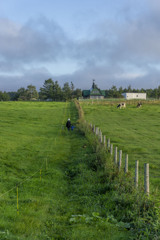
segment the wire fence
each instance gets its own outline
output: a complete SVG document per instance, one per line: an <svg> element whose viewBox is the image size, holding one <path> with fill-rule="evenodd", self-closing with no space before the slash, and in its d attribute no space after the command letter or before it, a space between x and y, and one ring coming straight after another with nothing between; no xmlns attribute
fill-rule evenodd
<svg viewBox="0 0 160 240"><path fill-rule="evenodd" d="M106 141L106 136L104 135L99 127L95 127L95 124L94 127L91 123L89 124L86 122L85 122L91 130L98 138L100 142L102 147L110 154L113 160L115 167L118 168L119 173L122 169L122 154L123 154L121 149L119 149L119 151L117 146L115 146L113 155L113 145L110 140L110 138L107 139L107 144ZM144 193L149 196L150 191L149 184L149 163L145 163L144 166ZM135 169L134 184L136 188L138 188L139 182L139 162L137 159L135 162ZM125 163L124 172L125 174L128 173L128 155L129 154L125 153Z"/></svg>

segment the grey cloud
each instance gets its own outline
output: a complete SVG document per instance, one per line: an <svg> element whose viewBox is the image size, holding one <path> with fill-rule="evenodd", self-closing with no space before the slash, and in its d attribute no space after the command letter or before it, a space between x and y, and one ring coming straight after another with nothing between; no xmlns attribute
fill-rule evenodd
<svg viewBox="0 0 160 240"><path fill-rule="evenodd" d="M63 52L64 46L68 40L67 39L62 29L54 21L50 21L43 17L39 18L41 19L35 20L31 20L26 23L26 25L20 27L7 20L4 19L0 21L0 28L9 30L5 31L1 31L0 36L0 48L1 58L8 61L27 62L32 62L36 61L41 62L45 61L56 60L59 56L63 57Z"/></svg>
<svg viewBox="0 0 160 240"><path fill-rule="evenodd" d="M26 87L31 84L36 86L38 91L39 89L39 88L43 86L44 80L45 80L51 77L52 79L52 75L47 69L43 68L37 68L39 69L33 68L35 69L24 70L26 71L22 74L16 75L16 74L11 76L9 75L5 75L1 74L0 77L0 90L3 91L16 91L20 88L23 87L27 88Z"/></svg>
<svg viewBox="0 0 160 240"><path fill-rule="evenodd" d="M70 82L72 81L77 88L88 89L90 88L92 84L92 80L95 79L98 86L102 89L108 89L112 87L114 85L118 87L127 87L130 85L134 88L155 88L159 86L160 84L159 71L153 71L144 75L137 77L127 78L123 77L122 73L122 69L118 69L113 69L113 73L111 70L110 72L108 68L98 68L98 66L95 70L95 68L88 70L87 68L76 72L71 75L70 74L66 75L58 76L54 76L55 80L56 79L62 84L67 81ZM114 70L118 73L120 73L118 77L114 75Z"/></svg>

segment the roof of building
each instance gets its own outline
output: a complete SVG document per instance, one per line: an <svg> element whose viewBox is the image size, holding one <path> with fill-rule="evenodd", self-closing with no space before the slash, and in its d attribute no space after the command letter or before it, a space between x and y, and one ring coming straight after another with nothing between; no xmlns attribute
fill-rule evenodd
<svg viewBox="0 0 160 240"><path fill-rule="evenodd" d="M100 90L94 82L93 80L92 88L89 90L84 90L82 91L82 95L83 97L96 96L105 96L105 90Z"/></svg>

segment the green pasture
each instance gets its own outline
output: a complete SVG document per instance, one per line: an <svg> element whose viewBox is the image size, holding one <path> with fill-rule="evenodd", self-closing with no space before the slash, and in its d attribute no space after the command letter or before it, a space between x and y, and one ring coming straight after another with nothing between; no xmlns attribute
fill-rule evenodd
<svg viewBox="0 0 160 240"><path fill-rule="evenodd" d="M107 207L101 206L101 194L104 184L98 177L98 173L89 168L88 163L89 159L95 158L91 147L88 143L85 137L77 128L72 132L68 132L65 128L65 122L69 116L76 127L78 117L77 112L73 103L35 102L0 102L0 239L3 240L55 240L102 239L129 239L130 232L126 231L123 223L118 224L116 220L113 216L107 217ZM132 152L134 144L131 141L126 144L122 131L114 135L114 129L109 129L104 120L100 121L100 115L107 119L108 123L114 116L118 116L116 108L109 106L83 106L86 113L86 117L94 123L99 124L109 137L111 135L111 140L118 143L125 150L130 150L130 154L138 156L138 151L148 151L144 154L151 163L153 159L146 153L150 152L153 146L153 142L147 138L150 144L147 150L145 146L137 148L136 152ZM128 110L133 116L136 111L138 116L142 111L144 115L151 106L145 106L139 112L131 106ZM154 153L154 170L158 174L158 151L154 145L156 152ZM119 116L125 119L125 111L119 111ZM158 140L158 128L154 142ZM153 115L156 117L158 113L158 109ZM98 115L95 114L95 108L98 112ZM157 110L157 106L152 106ZM101 110L105 110L106 114Z"/></svg>
<svg viewBox="0 0 160 240"><path fill-rule="evenodd" d="M57 152L60 148L60 137L62 126L68 114L67 104L61 103L32 103L6 102L4 103L0 103L0 161L1 165L0 178L0 239L40 239L38 237L44 225L45 221L47 221L49 209L54 202L54 196L57 190L51 191L54 187L58 185L58 177L62 179L61 172L54 167L57 163ZM19 199L19 216L17 212L17 187L18 185Z"/></svg>
<svg viewBox="0 0 160 240"><path fill-rule="evenodd" d="M129 159L129 170L134 171L135 161L139 159L140 171L140 178L143 185L144 163L150 163L150 172L151 192L153 189L160 189L160 120L160 101L149 101L143 102L142 108L137 108L137 101L130 101L126 102L127 106L126 109L117 109L117 104L113 101L92 101L90 100L81 102L82 107L84 111L85 119L90 123L100 128L105 136L106 134L106 138L110 138L111 142L115 148L116 145L120 151L121 148L123 151L123 161L122 170L124 166L125 153L128 153Z"/></svg>

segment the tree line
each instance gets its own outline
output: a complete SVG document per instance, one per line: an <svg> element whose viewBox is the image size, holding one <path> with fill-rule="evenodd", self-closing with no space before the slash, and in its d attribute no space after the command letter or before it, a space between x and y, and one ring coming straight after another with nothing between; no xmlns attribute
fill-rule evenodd
<svg viewBox="0 0 160 240"><path fill-rule="evenodd" d="M28 85L27 88L23 88L25 87L20 88L15 92L4 92L0 91L0 101L35 101L39 100L44 101L63 101L70 100L74 98L77 98L82 97L82 90L78 88L75 89L75 87L73 83L67 83L69 82L64 83L63 88L59 85L58 81L54 81L50 78L46 80L45 80L43 85L40 89L38 93L35 86L31 85ZM146 93L148 98L152 98L159 99L160 97L160 86L154 89L143 89L145 88L138 89L132 88L130 85L126 88L119 87L118 89L114 84L110 89L106 89L105 92L105 97L108 98L123 98L122 93L126 92L135 93L133 92L140 93L138 92L145 93Z"/></svg>
<svg viewBox="0 0 160 240"><path fill-rule="evenodd" d="M74 85L71 81L70 85L68 82L64 83L63 87L61 88L58 82L59 81L53 81L51 78L46 80L45 81L39 92L37 91L35 86L31 85L28 85L27 88L21 87L23 88L19 88L16 92L5 92L0 94L0 100L3 101L9 101L7 100L16 101L35 101L39 100L44 101L63 101L70 100L74 98L78 98L82 96L82 92L81 89L75 89Z"/></svg>

